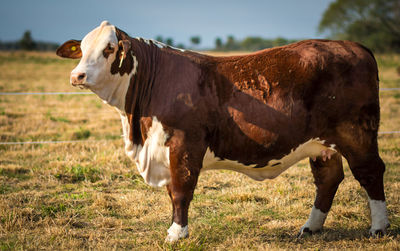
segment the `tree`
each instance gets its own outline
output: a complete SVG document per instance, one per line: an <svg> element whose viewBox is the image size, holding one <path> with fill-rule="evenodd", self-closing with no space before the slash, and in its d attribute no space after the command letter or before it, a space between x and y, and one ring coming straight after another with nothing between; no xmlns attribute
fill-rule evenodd
<svg viewBox="0 0 400 251"><path fill-rule="evenodd" d="M165 43L170 46L173 46L173 39L171 38L166 38Z"/></svg>
<svg viewBox="0 0 400 251"><path fill-rule="evenodd" d="M163 42L163 37L161 35L157 35L159 36L156 36L155 40L160 41L158 42Z"/></svg>
<svg viewBox="0 0 400 251"><path fill-rule="evenodd" d="M223 43L221 38L219 37L218 36L215 40L215 48L218 50L222 49Z"/></svg>
<svg viewBox="0 0 400 251"><path fill-rule="evenodd" d="M240 45L239 44L235 39L233 35L229 35L227 38L226 44L225 45L225 49L229 51L230 50L236 50L240 49Z"/></svg>
<svg viewBox="0 0 400 251"><path fill-rule="evenodd" d="M263 49L273 47L273 45L272 41L267 39L263 39L262 37L247 37L241 41L240 44L241 50L250 51L254 51Z"/></svg>
<svg viewBox="0 0 400 251"><path fill-rule="evenodd" d="M179 43L176 47L181 49L185 49L185 45L183 43Z"/></svg>
<svg viewBox="0 0 400 251"><path fill-rule="evenodd" d="M330 4L328 8L324 13L319 25L319 32L329 32L331 38L342 39L346 39L360 42L370 48L377 51L400 51L400 0L337 0Z"/></svg>
<svg viewBox="0 0 400 251"><path fill-rule="evenodd" d="M274 47L277 46L282 46L288 44L288 40L284 38L280 37L278 37L273 41L273 45Z"/></svg>
<svg viewBox="0 0 400 251"><path fill-rule="evenodd" d="M20 48L23 50L32 50L36 49L36 44L32 38L31 34L32 33L28 30L24 32L23 36L19 42Z"/></svg>
<svg viewBox="0 0 400 251"><path fill-rule="evenodd" d="M190 40L193 45L194 46L196 47L197 46L201 43L201 39L200 36L192 36L190 39Z"/></svg>

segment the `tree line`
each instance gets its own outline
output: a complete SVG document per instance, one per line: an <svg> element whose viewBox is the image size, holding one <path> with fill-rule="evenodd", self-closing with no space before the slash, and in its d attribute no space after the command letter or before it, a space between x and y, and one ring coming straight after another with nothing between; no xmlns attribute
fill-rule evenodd
<svg viewBox="0 0 400 251"><path fill-rule="evenodd" d="M265 39L261 37L248 37L242 40L235 39L234 36L230 35L225 40L225 42L219 37L215 39L215 47L210 49L217 51L253 51L283 45L293 42L297 40L289 40L281 37L274 39ZM35 41L32 37L31 32L27 29L20 40L9 42L4 42L0 41L0 50L25 50L30 51L34 50L41 51L54 51L58 48L59 44L51 42L47 42ZM160 35L155 38L155 39L168 45L184 49L200 49L201 37L198 35L190 37L190 45L186 46L181 43L175 44L173 38L170 37L164 38Z"/></svg>
<svg viewBox="0 0 400 251"><path fill-rule="evenodd" d="M233 35L227 36L225 43L220 37L216 38L215 43L215 50L218 51L254 51L272 47L281 46L298 41L296 40L279 37L275 39L266 39L261 37L255 36L247 37L241 40L235 39Z"/></svg>
<svg viewBox="0 0 400 251"><path fill-rule="evenodd" d="M254 51L284 45L295 42L298 40L292 39L288 39L280 37L273 39L267 39L257 36L253 36L247 37L241 40L236 39L233 35L226 36L225 42L220 36L215 39L214 47L209 49L216 51ZM169 37L164 39L160 34L155 39L168 45L183 49L199 49L202 40L200 36L198 35L190 37L190 45L186 46L181 43L175 44L173 38Z"/></svg>
<svg viewBox="0 0 400 251"><path fill-rule="evenodd" d="M324 12L319 23L318 32L328 38L332 39L356 41L376 52L395 52L400 53L400 0L334 0ZM235 51L239 50L246 51L252 51L284 45L297 41L292 39L279 38L273 39L267 39L260 37L247 37L242 40L237 40L232 36L228 36L224 42L221 38L216 38L214 50L221 51ZM201 42L200 37L191 37L192 44L197 45Z"/></svg>
<svg viewBox="0 0 400 251"><path fill-rule="evenodd" d="M28 29L27 31L25 31L21 39L16 41L6 42L0 41L0 50L21 50L34 51L32 50L41 51L54 51L58 48L59 44L58 43L50 42L35 41L32 37L31 33Z"/></svg>

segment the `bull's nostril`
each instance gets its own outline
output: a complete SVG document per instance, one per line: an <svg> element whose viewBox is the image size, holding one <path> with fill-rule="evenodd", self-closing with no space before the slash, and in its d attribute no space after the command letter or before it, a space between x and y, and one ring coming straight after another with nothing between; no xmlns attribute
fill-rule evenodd
<svg viewBox="0 0 400 251"><path fill-rule="evenodd" d="M86 74L84 73L80 73L78 76L78 80L80 81L84 79L86 76Z"/></svg>

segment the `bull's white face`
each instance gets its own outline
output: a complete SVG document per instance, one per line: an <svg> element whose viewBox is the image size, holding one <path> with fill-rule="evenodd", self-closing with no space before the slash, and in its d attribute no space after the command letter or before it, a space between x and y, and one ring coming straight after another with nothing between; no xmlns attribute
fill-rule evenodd
<svg viewBox="0 0 400 251"><path fill-rule="evenodd" d="M111 25L107 22L103 22L100 26L96 28L84 37L81 43L82 58L76 68L71 71L71 84L74 84L75 78L81 74L85 74L84 81L76 81L77 85L83 85L83 87L91 88L109 81L112 76L110 69L112 63L115 59L118 48L118 41L116 36L115 27Z"/></svg>
<svg viewBox="0 0 400 251"><path fill-rule="evenodd" d="M133 71L124 76L112 71L112 67L118 67L118 62L120 62L119 67L121 67L122 60L127 57L127 53L130 48L130 42L125 40L123 41L118 41L116 27L104 20L100 26L96 28L86 35L82 41L70 40L66 42L58 48L57 55L67 58L81 58L80 62L72 71L70 77L70 83L74 86L90 89L106 102L119 108L122 108L130 76L135 73ZM133 62L137 67L137 60L132 54Z"/></svg>
<svg viewBox="0 0 400 251"><path fill-rule="evenodd" d="M74 40L67 41L58 49L57 54L63 57L72 58L82 58L76 68L72 70L70 78L71 84L82 88L92 88L103 84L112 78L110 69L112 63L115 59L118 48L118 39L117 39L115 27L111 25L105 20L101 25L90 32L83 38L82 42Z"/></svg>

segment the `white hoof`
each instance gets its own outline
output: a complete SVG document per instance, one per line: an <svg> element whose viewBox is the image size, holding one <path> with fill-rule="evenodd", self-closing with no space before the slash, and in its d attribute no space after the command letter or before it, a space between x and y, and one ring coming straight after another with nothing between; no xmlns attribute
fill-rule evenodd
<svg viewBox="0 0 400 251"><path fill-rule="evenodd" d="M188 226L183 227L180 225L174 222L168 230L168 236L167 236L165 241L171 243L178 241L180 239L188 237Z"/></svg>
<svg viewBox="0 0 400 251"><path fill-rule="evenodd" d="M372 227L369 231L370 236L374 238L377 238L382 237L387 234L387 229L390 225L388 223L388 226L382 229L372 229Z"/></svg>
<svg viewBox="0 0 400 251"><path fill-rule="evenodd" d="M369 201L371 212L371 229L369 230L370 236L375 237L379 237L387 234L387 228L390 226L387 215L386 201L374 200L369 199Z"/></svg>
<svg viewBox="0 0 400 251"><path fill-rule="evenodd" d="M305 237L307 235L311 235L322 230L322 227L324 223L328 213L324 213L320 210L313 206L311 213L308 220L307 221L300 230L298 237L299 238Z"/></svg>
<svg viewBox="0 0 400 251"><path fill-rule="evenodd" d="M320 230L315 230L313 231L308 228L310 227L307 227L303 226L300 230L297 236L297 238L302 239L300 238L305 238L305 237L313 235L315 233L320 232Z"/></svg>

